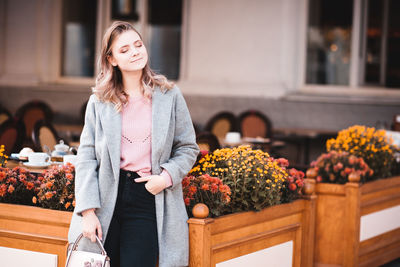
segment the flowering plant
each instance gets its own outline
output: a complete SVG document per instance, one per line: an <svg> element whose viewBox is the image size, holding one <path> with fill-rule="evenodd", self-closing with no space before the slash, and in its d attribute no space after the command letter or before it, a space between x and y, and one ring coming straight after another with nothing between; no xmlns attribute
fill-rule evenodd
<svg viewBox="0 0 400 267"><path fill-rule="evenodd" d="M3 168L6 166L7 162L8 156L4 154L5 150L4 145L1 145L0 148L0 167L4 167Z"/></svg>
<svg viewBox="0 0 400 267"><path fill-rule="evenodd" d="M41 207L59 210L69 211L73 211L75 206L74 193L74 178L75 170L73 165L69 163L65 165L54 166L50 169L43 172L41 176L38 177L38 179L41 183L38 188L38 192L36 196L32 198L33 203L38 203Z"/></svg>
<svg viewBox="0 0 400 267"><path fill-rule="evenodd" d="M16 167L12 169L0 167L0 202L5 203L9 203L27 205L33 205L32 201L32 197L36 194L37 190L36 189L40 182L36 177L24 169L19 167Z"/></svg>
<svg viewBox="0 0 400 267"><path fill-rule="evenodd" d="M247 146L240 146L233 148L227 148L216 150L210 154L206 155L198 161L189 174L196 177L206 174L220 178L224 184L228 185L231 191L231 201L226 205L222 207L220 214L225 214L253 210L260 210L266 207L282 203L285 200L294 199L299 196L300 190L303 185L302 181L296 185L296 189L290 192L288 186L290 183L289 178L290 176L286 168L288 164L287 160L281 159L276 160L260 150L254 150ZM288 195L293 194L291 197L283 198L286 193Z"/></svg>
<svg viewBox="0 0 400 267"><path fill-rule="evenodd" d="M305 176L303 172L295 169L296 168L292 168L287 171L289 175L284 183L282 195L282 201L283 203L287 203L292 201L298 198L302 194L301 191L304 185L304 176ZM288 162L287 165L288 167Z"/></svg>
<svg viewBox="0 0 400 267"><path fill-rule="evenodd" d="M215 217L220 216L224 206L230 202L230 196L231 192L229 186L223 184L221 179L204 174L200 176L188 176L184 178L182 182L183 188L184 199L187 210L190 215L192 215L191 212L194 205L200 202L206 204L209 208L211 217Z"/></svg>
<svg viewBox="0 0 400 267"><path fill-rule="evenodd" d="M356 125L340 131L336 139L329 139L326 144L327 148L327 151L335 150L339 152L345 151L358 157L362 157L367 165L373 170L373 179L391 176L391 169L395 159L394 156L394 152L396 149L393 143L392 139L386 137L386 130L376 130L376 128Z"/></svg>
<svg viewBox="0 0 400 267"><path fill-rule="evenodd" d="M317 182L333 183L344 184L348 182L348 178L350 174L355 173L360 176L360 182L366 182L372 179L373 172L361 157L357 157L346 152L331 151L320 156L319 156L317 160L312 162L311 165L315 170L317 174L316 179Z"/></svg>

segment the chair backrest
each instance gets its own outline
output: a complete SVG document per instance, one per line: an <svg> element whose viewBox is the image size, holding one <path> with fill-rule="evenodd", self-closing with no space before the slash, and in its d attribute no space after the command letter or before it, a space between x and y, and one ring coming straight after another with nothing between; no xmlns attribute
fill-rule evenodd
<svg viewBox="0 0 400 267"><path fill-rule="evenodd" d="M43 146L47 146L50 150L53 150L55 145L57 144L60 139L57 133L57 132L52 125L48 122L44 120L40 120L35 123L34 128L32 135L32 137L36 151L46 151Z"/></svg>
<svg viewBox="0 0 400 267"><path fill-rule="evenodd" d="M267 117L267 116L258 111L254 110L250 110L244 112L239 115L239 130L243 138L244 137L254 137L272 138L272 125L271 121Z"/></svg>
<svg viewBox="0 0 400 267"><path fill-rule="evenodd" d="M12 116L10 112L4 108L0 106L0 125L9 119L13 117Z"/></svg>
<svg viewBox="0 0 400 267"><path fill-rule="evenodd" d="M236 118L234 114L230 112L220 112L215 115L210 119L206 125L205 130L213 134L218 138L222 140L226 137L226 133L231 132L237 131L237 125Z"/></svg>
<svg viewBox="0 0 400 267"><path fill-rule="evenodd" d="M211 152L215 150L220 148L220 144L217 137L212 133L208 132L200 132L196 137L196 142L201 150L203 151L207 151Z"/></svg>
<svg viewBox="0 0 400 267"><path fill-rule="evenodd" d="M44 120L51 123L53 118L53 112L49 106L45 102L34 100L36 101L31 101L25 104L19 108L16 112L16 118L22 122L25 126L25 136L27 139L31 139L34 126L38 120Z"/></svg>
<svg viewBox="0 0 400 267"><path fill-rule="evenodd" d="M5 154L9 155L12 153L19 152L20 148L21 149L25 131L24 126L17 121L11 118L0 125L0 144L4 145L5 147Z"/></svg>

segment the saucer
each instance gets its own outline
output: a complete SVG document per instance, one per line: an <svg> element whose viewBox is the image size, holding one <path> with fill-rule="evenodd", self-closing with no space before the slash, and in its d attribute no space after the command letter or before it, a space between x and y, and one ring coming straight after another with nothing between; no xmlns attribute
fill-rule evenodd
<svg viewBox="0 0 400 267"><path fill-rule="evenodd" d="M51 165L51 163L47 162L39 163L35 163L25 162L22 164L28 167L35 168L45 168Z"/></svg>
<svg viewBox="0 0 400 267"><path fill-rule="evenodd" d="M19 153L11 153L10 157L8 158L11 160L20 161L24 161L26 162L28 160L27 157L25 157L21 158Z"/></svg>

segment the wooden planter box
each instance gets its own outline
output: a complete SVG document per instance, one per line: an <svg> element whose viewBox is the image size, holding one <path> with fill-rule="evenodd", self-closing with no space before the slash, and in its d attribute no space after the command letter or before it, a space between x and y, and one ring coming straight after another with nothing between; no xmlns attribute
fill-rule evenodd
<svg viewBox="0 0 400 267"><path fill-rule="evenodd" d="M274 206L258 212L248 212L222 216L214 219L210 218L201 219L192 217L188 221L189 225L190 249L190 267L239 266L300 266L305 267L313 265L313 254L315 207L315 194L290 203Z"/></svg>
<svg viewBox="0 0 400 267"><path fill-rule="evenodd" d="M54 254L58 256L57 261L59 267L65 266L67 241L67 236L72 213L27 206L0 203L0 247L4 247L20 249L45 253Z"/></svg>
<svg viewBox="0 0 400 267"><path fill-rule="evenodd" d="M349 183L342 185L318 183L316 187L317 203L314 258L316 266L378 266L400 257L400 177L394 177L364 184L354 183Z"/></svg>

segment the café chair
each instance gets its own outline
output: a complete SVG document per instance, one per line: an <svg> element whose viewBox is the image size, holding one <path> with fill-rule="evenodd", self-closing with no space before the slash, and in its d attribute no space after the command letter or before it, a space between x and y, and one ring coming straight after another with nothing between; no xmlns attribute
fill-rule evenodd
<svg viewBox="0 0 400 267"><path fill-rule="evenodd" d="M218 139L223 140L228 132L236 132L237 130L237 124L236 117L233 113L225 111L224 112L220 112L214 115L207 123L205 129L205 131L209 132L215 135Z"/></svg>
<svg viewBox="0 0 400 267"><path fill-rule="evenodd" d="M241 113L238 120L239 127L239 131L243 139L250 138L262 138L266 140L264 143L260 142L261 143L256 142L253 147L261 149L268 152L272 156L276 157L280 157L279 149L280 150L287 144L281 140L276 140L273 135L273 127L271 122L269 118L264 114L259 111L255 110L249 110Z"/></svg>
<svg viewBox="0 0 400 267"><path fill-rule="evenodd" d="M4 122L11 118L12 118L12 116L10 112L6 109L0 106L0 125Z"/></svg>
<svg viewBox="0 0 400 267"><path fill-rule="evenodd" d="M34 100L26 103L17 110L15 116L20 122L24 124L25 128L25 139L24 141L26 146L33 146L32 135L35 123L40 120L44 120L51 123L53 118L53 112L49 105L42 101Z"/></svg>
<svg viewBox="0 0 400 267"><path fill-rule="evenodd" d="M35 123L34 128L32 134L32 138L34 145L34 147L36 151L40 151L47 152L53 150L55 146L61 140L52 124L47 121L43 120L40 120Z"/></svg>
<svg viewBox="0 0 400 267"><path fill-rule="evenodd" d="M212 133L210 132L200 132L196 137L196 142L198 145L201 151L205 151L212 152L215 150L220 148L220 144L217 137Z"/></svg>
<svg viewBox="0 0 400 267"><path fill-rule="evenodd" d="M22 124L18 121L12 118L11 118L1 124L0 127L0 144L4 145L6 155L10 156L11 153L15 153L19 152L22 147L22 145L24 137L25 129L24 130L24 125Z"/></svg>
<svg viewBox="0 0 400 267"><path fill-rule="evenodd" d="M239 127L239 131L242 137L253 137L272 138L272 124L268 117L260 112L255 110L247 110L249 111L242 112L239 116L238 121Z"/></svg>

